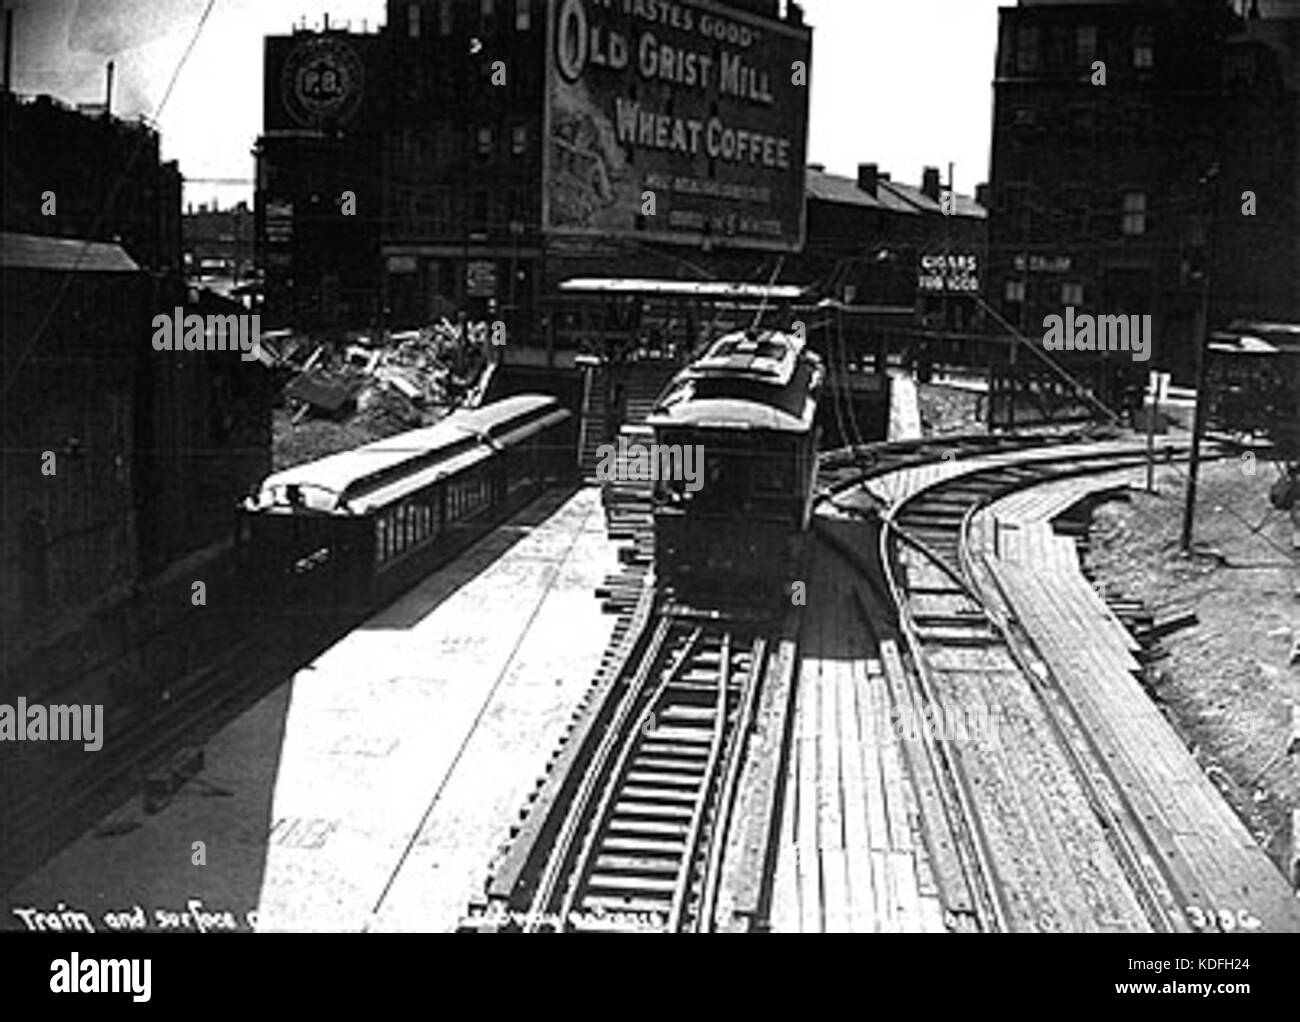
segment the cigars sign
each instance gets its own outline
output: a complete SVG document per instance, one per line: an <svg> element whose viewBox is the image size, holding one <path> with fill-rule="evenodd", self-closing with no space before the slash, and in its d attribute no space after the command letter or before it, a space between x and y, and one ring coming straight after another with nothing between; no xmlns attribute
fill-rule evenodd
<svg viewBox="0 0 1300 1022"><path fill-rule="evenodd" d="M973 254L943 254L923 254L919 259L918 290L922 292L946 294L972 294L980 291L978 257Z"/></svg>
<svg viewBox="0 0 1300 1022"><path fill-rule="evenodd" d="M699 245L707 240L734 247L797 251L804 243L804 175L811 31L698 0L550 0L548 7L544 223L558 233L620 236Z"/></svg>

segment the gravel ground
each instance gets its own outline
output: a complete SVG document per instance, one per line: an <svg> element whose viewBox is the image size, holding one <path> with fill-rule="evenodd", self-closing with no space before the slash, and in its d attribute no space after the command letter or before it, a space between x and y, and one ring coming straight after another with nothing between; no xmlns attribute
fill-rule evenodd
<svg viewBox="0 0 1300 1022"><path fill-rule="evenodd" d="M1158 495L1135 493L1131 502L1104 505L1095 513L1091 559L1099 578L1129 597L1142 599L1158 616L1166 608L1191 607L1200 622L1163 640L1170 657L1156 663L1155 697L1195 751L1196 757L1259 841L1283 869L1291 808L1300 805L1300 757L1284 755L1292 706L1300 702L1300 664L1288 664L1292 644L1300 635L1300 562L1291 547L1291 527L1287 515L1272 508L1266 495L1275 476L1272 466L1261 462L1252 476L1238 461L1204 464L1194 534L1199 555L1189 560L1178 549L1184 477L1171 469L1158 474Z"/></svg>

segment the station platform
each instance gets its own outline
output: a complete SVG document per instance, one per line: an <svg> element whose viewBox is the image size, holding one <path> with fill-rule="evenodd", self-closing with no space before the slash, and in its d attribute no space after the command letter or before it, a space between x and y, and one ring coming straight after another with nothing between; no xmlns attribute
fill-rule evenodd
<svg viewBox="0 0 1300 1022"><path fill-rule="evenodd" d="M594 590L617 563L616 545L607 538L598 489L548 493L332 646L207 743L204 767L160 813L147 815L136 797L11 891L3 928L25 929L18 909L84 912L99 932L105 912L141 912L149 929L195 929L194 901L207 913L228 913L239 931L446 931L454 928L558 743L608 644L615 618L603 614Z"/></svg>

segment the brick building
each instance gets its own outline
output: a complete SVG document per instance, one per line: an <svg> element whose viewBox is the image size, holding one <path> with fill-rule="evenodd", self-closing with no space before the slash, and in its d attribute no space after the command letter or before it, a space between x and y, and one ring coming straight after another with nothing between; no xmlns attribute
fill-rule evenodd
<svg viewBox="0 0 1300 1022"><path fill-rule="evenodd" d="M191 279L205 277L228 277L237 282L249 279L254 266L254 232L253 213L246 202L241 201L227 209L209 208L203 203L196 209L188 206L182 220L183 259L187 274Z"/></svg>
<svg viewBox="0 0 1300 1022"><path fill-rule="evenodd" d="M181 177L175 162L160 162L158 133L145 123L76 111L46 96L33 99L6 92L3 97L5 433L20 461L6 464L4 547L7 587L0 613L11 624L36 608L72 615L156 574L190 551L230 538L234 502L270 468L269 396L261 366L227 352L156 352L151 345L153 315L182 306L203 314L199 296L188 292L182 275ZM32 451L65 452L55 478L41 477ZM47 593L35 603L22 594Z"/></svg>
<svg viewBox="0 0 1300 1022"><path fill-rule="evenodd" d="M917 326L956 332L979 330L984 320L977 300L987 255L987 213L974 197L949 193L936 167L924 167L920 185L914 186L895 181L875 164L860 164L856 179L830 174L818 164L807 169L807 243L801 255L793 260L791 277L797 282L813 285L849 304L915 307Z"/></svg>
<svg viewBox="0 0 1300 1022"><path fill-rule="evenodd" d="M307 325L414 325L459 309L506 319L514 336L536 336L547 303L562 280L587 275L753 279L778 265L773 251L797 251L802 239L802 173L808 89L783 88L794 53L806 59L811 36L795 3L780 20L778 0L713 3L689 0L671 6L673 18L652 27L631 13L553 0L389 0L386 28L370 35L329 29L266 39L265 131L258 144L258 251L267 276L267 313ZM736 157L737 131L751 143L750 153L775 161L776 145L762 151L763 140L782 138L780 169L748 189L734 184L734 168L681 151L664 161L671 110L701 106L710 96L729 111L731 157ZM702 180L730 190L729 215L708 223L681 183L699 191ZM687 86L675 58L689 49L713 66ZM644 216L629 201L658 180L661 219ZM620 31L625 35L619 78L607 54L590 48ZM359 215L340 218L331 197L356 182ZM693 143L720 151L723 135L709 136L700 113ZM550 115L569 118L577 135L547 134ZM753 208L782 207L786 222L760 224ZM577 192L588 218L580 224L570 201ZM621 128L615 114L636 97ZM775 187L779 198L746 201ZM699 39L706 25L724 41ZM573 83L559 69L576 64Z"/></svg>
<svg viewBox="0 0 1300 1022"><path fill-rule="evenodd" d="M175 286L181 275L181 174L175 161L160 161L160 135L142 118L126 120L106 114L91 117L47 95L29 98L6 92L3 96L4 144L3 222L7 231L88 239L121 245L130 258L162 287Z"/></svg>
<svg viewBox="0 0 1300 1022"><path fill-rule="evenodd" d="M387 36L380 33L356 33L328 28L321 32L300 31L266 39L263 132L256 144L255 242L258 265L265 273L265 299L262 311L268 325L294 324L303 327L374 324L378 320L380 295L378 244L383 228L382 147L389 116L388 68L391 57Z"/></svg>
<svg viewBox="0 0 1300 1022"><path fill-rule="evenodd" d="M126 593L139 574L137 494L132 469L135 447L136 388L141 336L147 337L149 278L119 245L5 231L0 249L0 287L4 292L2 341L4 416L1 424L4 486L0 489L0 640L13 649L15 631Z"/></svg>
<svg viewBox="0 0 1300 1022"><path fill-rule="evenodd" d="M1295 34L1226 0L1073 2L1024 1L1000 11L991 174L989 299L1007 321L1032 338L1041 338L1043 318L1072 306L1079 313L1153 316L1155 354L1148 367L1163 366L1189 381L1197 338L1202 337L1202 268L1209 265L1209 317L1212 326L1235 317L1294 318L1297 313L1297 187ZM1255 194L1258 216L1242 216L1245 192Z"/></svg>

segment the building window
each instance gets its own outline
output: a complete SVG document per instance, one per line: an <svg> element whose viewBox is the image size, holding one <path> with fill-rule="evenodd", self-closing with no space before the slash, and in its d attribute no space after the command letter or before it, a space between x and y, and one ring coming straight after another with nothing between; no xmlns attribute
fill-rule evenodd
<svg viewBox="0 0 1300 1022"><path fill-rule="evenodd" d="M1022 26L1018 31L1017 54L1017 71L1021 73L1032 73L1037 71L1039 67L1039 31L1037 27L1031 26Z"/></svg>
<svg viewBox="0 0 1300 1022"><path fill-rule="evenodd" d="M491 126L481 126L477 129L476 138L476 151L478 156L483 157L490 157L493 150L493 130Z"/></svg>
<svg viewBox="0 0 1300 1022"><path fill-rule="evenodd" d="M1083 284L1071 282L1063 284L1061 290L1061 300L1063 305L1068 306L1081 306L1083 303Z"/></svg>
<svg viewBox="0 0 1300 1022"><path fill-rule="evenodd" d="M454 19L453 0L439 0L439 31L442 36L448 36L452 34L454 27Z"/></svg>
<svg viewBox="0 0 1300 1022"><path fill-rule="evenodd" d="M1025 298L1025 282L1022 280L1006 280L1004 293L1006 302L1024 302Z"/></svg>
<svg viewBox="0 0 1300 1022"><path fill-rule="evenodd" d="M421 10L419 4L412 3L408 5L408 33L410 38L419 38L420 32L420 18Z"/></svg>
<svg viewBox="0 0 1300 1022"><path fill-rule="evenodd" d="M531 0L515 0L515 27L517 31L523 32L531 30Z"/></svg>
<svg viewBox="0 0 1300 1022"><path fill-rule="evenodd" d="M480 0L480 23L484 34L492 34L495 30L496 26L495 11L495 0Z"/></svg>
<svg viewBox="0 0 1300 1022"><path fill-rule="evenodd" d="M486 226L488 221L489 199L488 192L484 190L474 192L472 203L472 221L475 227Z"/></svg>
<svg viewBox="0 0 1300 1022"><path fill-rule="evenodd" d="M511 147L512 155L521 155L525 153L527 149L527 127L523 125L518 125L512 128Z"/></svg>
<svg viewBox="0 0 1300 1022"><path fill-rule="evenodd" d="M1154 57L1153 34L1151 28L1146 26L1138 28L1134 35L1133 50L1133 67L1140 69L1148 69L1154 67Z"/></svg>
<svg viewBox="0 0 1300 1022"><path fill-rule="evenodd" d="M1076 63L1090 67L1096 58L1097 46L1097 26L1085 25L1077 27L1076 32L1075 49Z"/></svg>
<svg viewBox="0 0 1300 1022"><path fill-rule="evenodd" d="M1129 192L1124 194L1123 205L1122 233L1127 236L1138 236L1146 233L1146 194L1142 192Z"/></svg>

